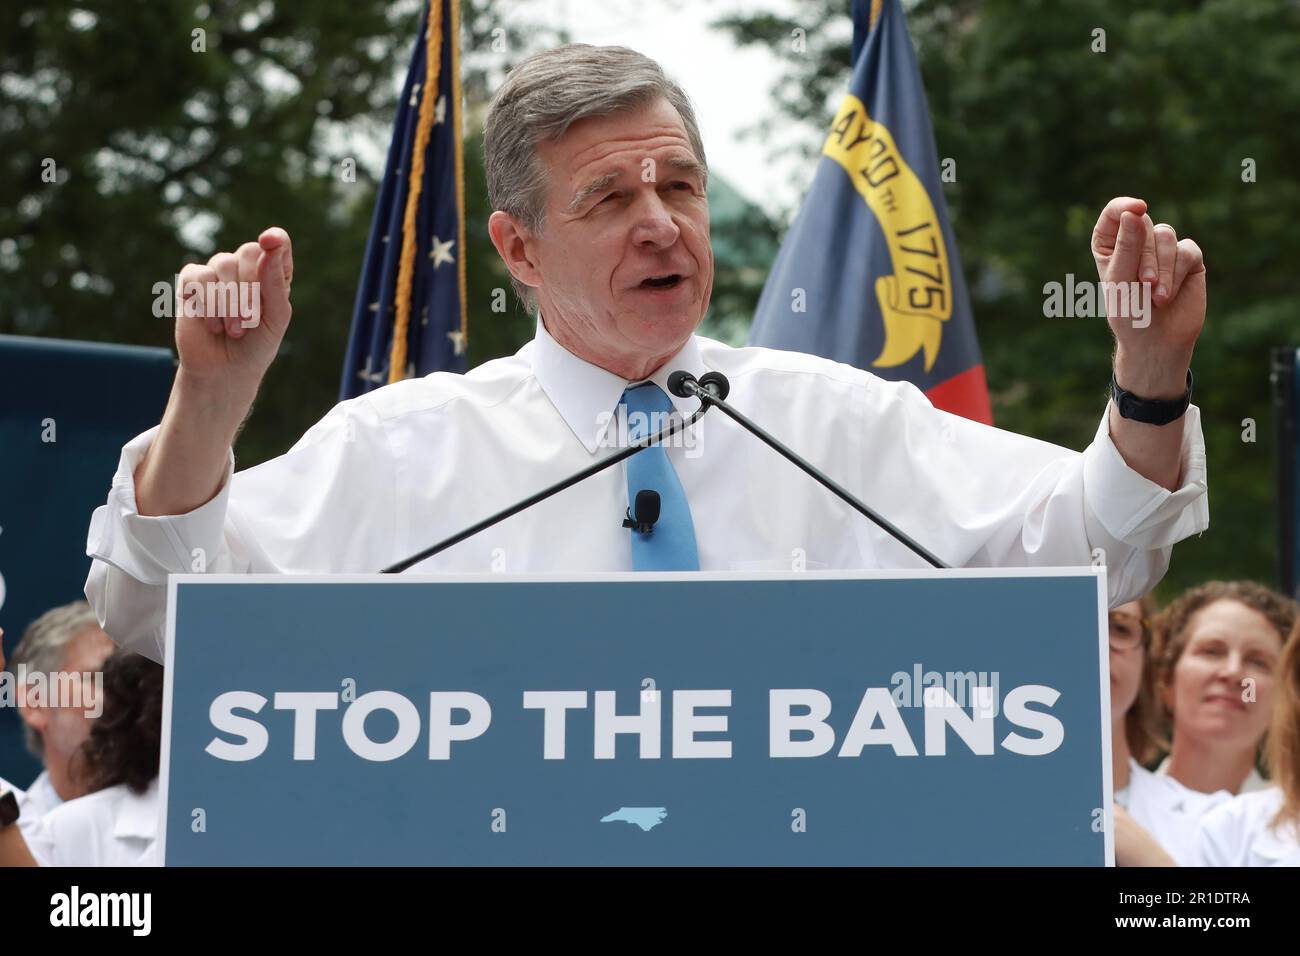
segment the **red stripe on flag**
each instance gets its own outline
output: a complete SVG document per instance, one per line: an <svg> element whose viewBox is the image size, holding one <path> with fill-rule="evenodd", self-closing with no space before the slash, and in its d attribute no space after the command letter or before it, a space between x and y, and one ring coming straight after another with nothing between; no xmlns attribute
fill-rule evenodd
<svg viewBox="0 0 1300 956"><path fill-rule="evenodd" d="M983 364L979 364L932 387L925 393L933 405L943 410L989 425L993 424L990 401Z"/></svg>

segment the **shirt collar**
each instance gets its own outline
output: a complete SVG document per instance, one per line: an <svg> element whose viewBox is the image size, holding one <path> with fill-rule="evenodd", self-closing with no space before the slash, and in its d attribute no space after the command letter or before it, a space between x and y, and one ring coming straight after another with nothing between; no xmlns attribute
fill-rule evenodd
<svg viewBox="0 0 1300 956"><path fill-rule="evenodd" d="M647 379L628 380L578 357L556 342L546 330L539 314L530 358L533 372L543 390L578 439L591 454L600 446L624 391L630 385ZM683 369L699 376L704 372L696 336L692 335L679 352L667 361L648 379L664 389L678 412L687 418L698 409L698 399L676 397L667 389L667 378L674 370Z"/></svg>

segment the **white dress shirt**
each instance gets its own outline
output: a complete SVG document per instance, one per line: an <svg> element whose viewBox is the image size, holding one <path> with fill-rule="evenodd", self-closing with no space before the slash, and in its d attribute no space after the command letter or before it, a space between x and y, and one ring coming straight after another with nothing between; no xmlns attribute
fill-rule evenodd
<svg viewBox="0 0 1300 956"><path fill-rule="evenodd" d="M385 387L336 406L283 456L236 474L232 455L219 493L184 516L143 517L136 510L133 474L157 431L148 431L125 445L106 505L94 511L86 550L94 559L85 590L106 631L120 643L162 662L165 591L169 572L375 572L585 467L617 447L617 422L610 420L629 381L573 355L554 341L539 320L536 337L513 356L483 364L464 375L438 373ZM1082 454L935 410L918 388L811 355L759 348L734 348L696 335L651 377L662 388L673 370L722 371L732 383L729 401L949 564L974 567L1088 565L1096 548L1105 552L1112 606L1144 595L1164 574L1173 544L1208 527L1206 462L1198 408L1188 409L1182 448L1181 487L1172 493L1129 469L1111 441L1104 414L1094 441ZM701 570L926 568L926 563L715 409L667 447L693 513ZM416 566L418 572L594 572L631 570L625 467L622 463ZM698 401L672 397L678 411L694 413Z"/></svg>
<svg viewBox="0 0 1300 956"><path fill-rule="evenodd" d="M1241 794L1262 791L1270 788L1274 785L1262 775L1257 768L1253 766L1236 793ZM1155 771L1158 775L1167 776L1172 762L1172 756L1168 755L1161 762Z"/></svg>
<svg viewBox="0 0 1300 956"><path fill-rule="evenodd" d="M1244 793L1220 805L1200 820L1197 864L1208 866L1254 867L1269 866L1300 866L1300 834L1294 824L1275 828L1271 824L1282 803L1282 791L1275 786L1263 790Z"/></svg>
<svg viewBox="0 0 1300 956"><path fill-rule="evenodd" d="M1233 798L1226 790L1207 794L1186 787L1173 778L1148 771L1131 758L1129 764L1130 774L1128 787L1115 793L1115 801L1126 808L1135 821L1145 829L1180 866L1196 865L1198 861L1198 825L1206 814Z"/></svg>
<svg viewBox="0 0 1300 956"><path fill-rule="evenodd" d="M19 824L25 835L29 832L41 818L64 802L51 783L48 771L43 770L20 798L20 815Z"/></svg>
<svg viewBox="0 0 1300 956"><path fill-rule="evenodd" d="M50 779L48 770L42 770L26 790L23 808L25 813L30 811L34 815L38 816L47 813L64 802L55 789Z"/></svg>
<svg viewBox="0 0 1300 956"><path fill-rule="evenodd" d="M23 832L31 854L41 866L127 866L160 865L157 846L160 817L158 782L156 777L144 794L136 794L123 783L67 801L41 818L34 829Z"/></svg>

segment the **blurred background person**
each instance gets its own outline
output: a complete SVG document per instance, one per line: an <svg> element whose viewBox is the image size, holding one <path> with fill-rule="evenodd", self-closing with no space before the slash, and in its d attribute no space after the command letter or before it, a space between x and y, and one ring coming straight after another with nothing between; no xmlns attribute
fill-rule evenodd
<svg viewBox="0 0 1300 956"><path fill-rule="evenodd" d="M1113 609L1109 614L1112 770L1114 787L1116 864L1122 866L1145 866L1195 862L1198 820L1208 810L1228 799L1227 793L1203 794L1190 791L1174 779L1147 770L1161 755L1160 710L1155 697L1154 670L1150 665L1151 627L1157 607L1151 595Z"/></svg>
<svg viewBox="0 0 1300 956"><path fill-rule="evenodd" d="M100 706L96 699L96 680L83 678L98 673L115 647L86 601L80 600L45 612L28 626L9 661L9 669L17 676L23 664L29 680L18 685L18 707L27 748L45 767L26 789L22 802L22 825L25 829L63 802L87 792L71 774L70 761L87 738ZM79 700L64 700L52 692L59 684L65 689L79 682ZM29 675L44 674L42 685L33 686ZM68 681L52 680L50 675L67 675Z"/></svg>
<svg viewBox="0 0 1300 956"><path fill-rule="evenodd" d="M0 775L0 795L7 793L13 793L20 803L20 805L25 795L25 791L4 778ZM0 627L0 648L2 648L2 643L4 630ZM2 660L2 650L0 650L0 660ZM0 670L3 670L3 665L0 663Z"/></svg>
<svg viewBox="0 0 1300 956"><path fill-rule="evenodd" d="M0 777L0 867L32 866L36 865L23 836L20 816L18 821L11 822L9 814L11 807L6 803L12 796L17 802L17 807L21 808L25 793ZM4 672L5 664L3 649L3 629L0 629L0 672Z"/></svg>
<svg viewBox="0 0 1300 956"><path fill-rule="evenodd" d="M90 726L89 734L73 757L71 771L85 795L67 801L44 815L32 827L7 826L0 841L0 866L110 866L161 865L157 850L160 808L158 788L162 727L164 674L162 666L131 652L115 651L103 666L103 715Z"/></svg>
<svg viewBox="0 0 1300 956"><path fill-rule="evenodd" d="M1158 770L1192 792L1207 794L1222 790L1232 794L1257 791L1268 786L1257 767L1272 715L1274 679L1283 644L1296 621L1296 604L1288 598L1252 581L1213 581L1188 590L1169 605L1157 620L1154 635L1156 696L1164 711L1164 723L1171 736L1170 755Z"/></svg>
<svg viewBox="0 0 1300 956"><path fill-rule="evenodd" d="M1300 866L1300 624L1298 620L1285 644L1276 678L1273 718L1266 751L1268 768L1273 785L1265 789L1244 793L1209 812L1201 819L1197 863L1210 866Z"/></svg>
<svg viewBox="0 0 1300 956"><path fill-rule="evenodd" d="M1110 611L1108 618L1111 704L1113 784L1117 799L1126 794L1133 780L1143 781L1153 775L1146 768L1152 766L1161 754L1160 737L1160 714L1154 698L1152 672L1149 666L1151 625L1158 609L1154 597L1149 594L1139 600L1126 603Z"/></svg>

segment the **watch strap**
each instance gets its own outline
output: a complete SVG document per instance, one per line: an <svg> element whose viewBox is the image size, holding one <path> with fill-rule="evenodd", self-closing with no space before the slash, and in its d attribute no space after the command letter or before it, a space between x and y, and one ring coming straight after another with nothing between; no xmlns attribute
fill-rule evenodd
<svg viewBox="0 0 1300 956"><path fill-rule="evenodd" d="M1170 400L1144 399L1122 388L1118 383L1113 373L1111 380L1111 396L1120 414L1124 418L1152 425L1163 425L1171 423L1183 415L1190 405L1193 387L1193 377L1190 368L1187 374L1187 384L1185 392L1181 398Z"/></svg>

